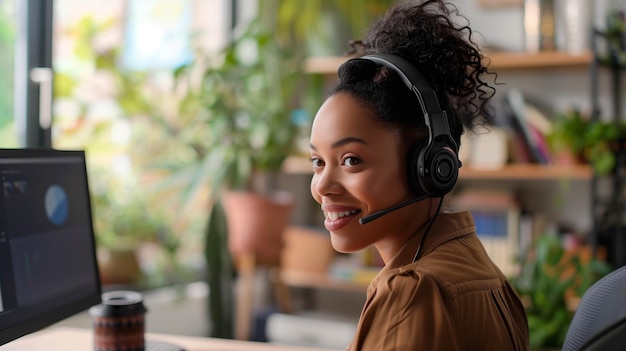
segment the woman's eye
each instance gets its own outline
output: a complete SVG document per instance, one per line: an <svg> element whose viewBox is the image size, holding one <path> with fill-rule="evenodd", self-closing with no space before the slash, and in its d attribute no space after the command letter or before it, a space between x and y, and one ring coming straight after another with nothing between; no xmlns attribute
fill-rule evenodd
<svg viewBox="0 0 626 351"><path fill-rule="evenodd" d="M311 161L313 169L315 169L323 166L323 161L322 161L318 158L311 158Z"/></svg>
<svg viewBox="0 0 626 351"><path fill-rule="evenodd" d="M347 166L348 167L352 167L357 165L361 163L360 159L359 159L355 157L346 157L343 161L343 165Z"/></svg>

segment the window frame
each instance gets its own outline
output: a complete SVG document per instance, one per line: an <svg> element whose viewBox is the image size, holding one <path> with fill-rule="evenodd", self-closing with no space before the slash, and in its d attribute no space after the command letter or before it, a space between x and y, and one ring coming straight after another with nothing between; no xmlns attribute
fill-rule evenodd
<svg viewBox="0 0 626 351"><path fill-rule="evenodd" d="M14 75L14 122L16 126L17 138L19 147L34 148L52 148L51 136L52 96L53 77L52 70L52 29L54 0L26 0L16 2L17 10Z"/></svg>

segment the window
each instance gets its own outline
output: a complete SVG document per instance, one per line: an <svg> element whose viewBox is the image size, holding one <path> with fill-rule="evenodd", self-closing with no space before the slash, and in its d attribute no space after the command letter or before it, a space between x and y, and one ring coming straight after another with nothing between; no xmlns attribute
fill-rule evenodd
<svg viewBox="0 0 626 351"><path fill-rule="evenodd" d="M94 210L96 236L100 247L113 247L126 240L133 246L139 239L155 244L139 255L144 260L147 252L149 262L142 262L142 268L148 269L149 286L168 284L162 270L174 267L200 267L204 261L202 249L203 229L206 217L201 206L193 211L196 217L180 221L182 210L178 205L175 193L153 192L160 173L153 171L157 164L179 159L184 152L165 126L187 127L178 117L173 74L176 67L190 60L196 49L215 50L224 45L230 26L231 0L146 0L140 1L56 0L54 11L53 65L54 69L54 85L52 146L62 149L85 149L87 153ZM177 279L190 271L170 272Z"/></svg>
<svg viewBox="0 0 626 351"><path fill-rule="evenodd" d="M0 1L0 101L0 147L15 147L17 144L17 136L15 131L13 106L14 94L14 68L15 42L16 22L15 24L16 12L16 0Z"/></svg>

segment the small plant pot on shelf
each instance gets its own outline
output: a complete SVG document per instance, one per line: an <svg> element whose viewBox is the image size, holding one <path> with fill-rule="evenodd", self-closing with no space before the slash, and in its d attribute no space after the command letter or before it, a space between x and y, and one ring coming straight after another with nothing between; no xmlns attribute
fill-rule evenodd
<svg viewBox="0 0 626 351"><path fill-rule="evenodd" d="M266 196L254 193L230 191L224 194L223 201L228 228L228 246L235 263L244 255L253 255L259 264L278 265L284 244L284 232L289 223L293 205L293 198L289 193L281 192Z"/></svg>
<svg viewBox="0 0 626 351"><path fill-rule="evenodd" d="M101 283L103 285L133 285L139 282L141 275L141 270L137 254L133 248L123 249L98 248L97 257Z"/></svg>

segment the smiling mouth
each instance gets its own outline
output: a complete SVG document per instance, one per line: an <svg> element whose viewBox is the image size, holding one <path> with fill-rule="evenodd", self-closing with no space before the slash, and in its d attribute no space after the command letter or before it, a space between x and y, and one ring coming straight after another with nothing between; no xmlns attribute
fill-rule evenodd
<svg viewBox="0 0 626 351"><path fill-rule="evenodd" d="M353 215L362 212L359 210L352 210L352 211L332 212L325 212L324 214L326 218L333 220L337 220L337 219Z"/></svg>

